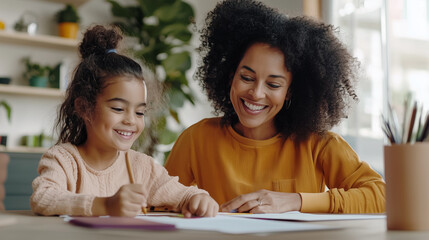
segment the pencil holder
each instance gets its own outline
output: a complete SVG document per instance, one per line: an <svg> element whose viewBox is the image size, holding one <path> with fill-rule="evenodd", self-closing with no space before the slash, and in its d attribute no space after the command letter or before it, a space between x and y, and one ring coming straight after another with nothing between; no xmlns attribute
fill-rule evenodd
<svg viewBox="0 0 429 240"><path fill-rule="evenodd" d="M419 142L412 144L397 144L390 146L384 146L384 153L385 175L386 183L386 206L387 230L429 230L429 143L425 142Z"/></svg>

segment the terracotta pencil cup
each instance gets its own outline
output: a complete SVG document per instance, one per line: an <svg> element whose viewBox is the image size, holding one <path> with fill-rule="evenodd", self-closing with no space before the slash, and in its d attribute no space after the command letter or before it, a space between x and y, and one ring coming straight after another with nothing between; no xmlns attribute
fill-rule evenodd
<svg viewBox="0 0 429 240"><path fill-rule="evenodd" d="M401 144L384 147L384 158L386 186L386 206L387 230L412 230L429 231L429 143L418 142L414 144Z"/></svg>

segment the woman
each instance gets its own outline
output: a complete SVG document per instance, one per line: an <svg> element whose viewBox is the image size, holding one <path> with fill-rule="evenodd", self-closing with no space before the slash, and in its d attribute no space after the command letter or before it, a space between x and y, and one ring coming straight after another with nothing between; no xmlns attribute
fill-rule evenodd
<svg viewBox="0 0 429 240"><path fill-rule="evenodd" d="M293 211L335 213L368 213L385 212L385 184L381 176L371 169L369 165L361 160L346 142L339 135L328 131L345 117L351 101L357 100L353 85L357 63L336 36L333 27L301 17L289 18L258 2L251 0L228 0L218 4L214 10L208 14L205 27L202 32L200 51L203 56L203 61L196 74L213 105L216 113L223 113L222 117L202 120L184 131L178 139L167 160L166 167L170 174L179 176L179 180L186 185L194 184L206 190L221 206L221 211L231 211L261 213Z"/></svg>

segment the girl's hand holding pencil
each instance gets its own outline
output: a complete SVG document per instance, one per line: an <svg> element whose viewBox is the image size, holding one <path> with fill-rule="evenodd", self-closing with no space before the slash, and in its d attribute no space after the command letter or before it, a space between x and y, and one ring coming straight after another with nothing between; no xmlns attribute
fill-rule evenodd
<svg viewBox="0 0 429 240"><path fill-rule="evenodd" d="M119 216L134 217L142 211L142 207L146 207L147 203L146 204L147 195L142 184L126 184L121 187L113 196L109 197L95 197L92 207L92 216L103 216L107 215L114 216Z"/></svg>
<svg viewBox="0 0 429 240"><path fill-rule="evenodd" d="M139 214L142 209L146 207L146 197L147 193L145 192L142 184L128 184L121 187L116 194L111 197L107 197L105 204L108 215L115 216L121 216L134 217Z"/></svg>

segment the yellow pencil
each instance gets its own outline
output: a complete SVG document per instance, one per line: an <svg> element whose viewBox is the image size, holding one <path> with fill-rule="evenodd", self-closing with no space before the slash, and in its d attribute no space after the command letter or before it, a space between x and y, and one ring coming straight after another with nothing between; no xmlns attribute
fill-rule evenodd
<svg viewBox="0 0 429 240"><path fill-rule="evenodd" d="M128 152L126 152L125 155L127 168L130 182L132 185L134 182L134 178L130 162L128 156ZM147 210L146 207L142 207L142 211L145 215L147 214Z"/></svg>

